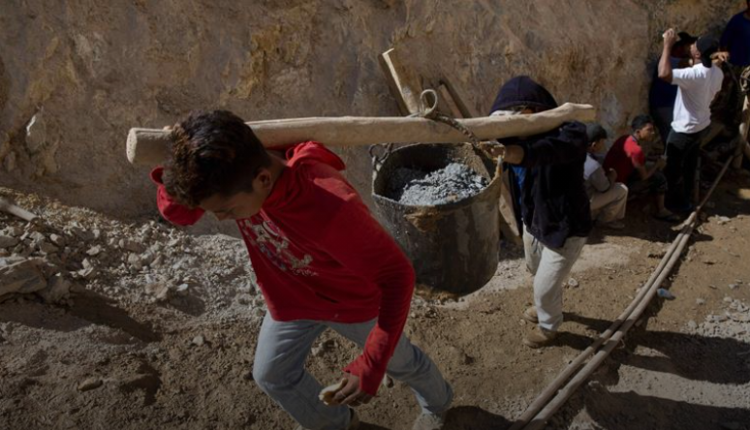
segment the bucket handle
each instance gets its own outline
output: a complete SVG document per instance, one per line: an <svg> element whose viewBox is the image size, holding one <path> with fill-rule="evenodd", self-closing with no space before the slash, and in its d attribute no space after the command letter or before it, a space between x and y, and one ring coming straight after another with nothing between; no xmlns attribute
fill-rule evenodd
<svg viewBox="0 0 750 430"><path fill-rule="evenodd" d="M464 134L472 145L477 154L482 153L479 142L479 138L470 130L454 118L439 112L437 109L438 103L438 95L436 91L432 89L426 89L420 95L420 112L409 116L417 116L426 118L434 121L443 123L450 126Z"/></svg>
<svg viewBox="0 0 750 430"><path fill-rule="evenodd" d="M392 152L394 144L393 141L389 143L380 145L381 144L374 144L369 146L368 151L372 161L373 167L376 172L379 172L382 166L388 158ZM381 154L376 154L375 149L378 148L382 148Z"/></svg>
<svg viewBox="0 0 750 430"><path fill-rule="evenodd" d="M419 101L419 111L408 116L409 117L420 117L443 123L452 127L464 134L468 139L476 153L480 155L484 153L480 146L478 137L470 130L454 118L441 113L437 110L439 98L437 92L432 89L426 89L420 94ZM374 170L378 172L393 150L393 142L382 145L375 144L369 146L368 151L372 161ZM385 147L380 155L375 153L375 147Z"/></svg>

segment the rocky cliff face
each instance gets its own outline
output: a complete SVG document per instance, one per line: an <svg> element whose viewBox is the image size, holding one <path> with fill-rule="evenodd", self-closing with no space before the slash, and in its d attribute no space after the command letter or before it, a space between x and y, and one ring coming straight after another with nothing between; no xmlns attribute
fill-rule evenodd
<svg viewBox="0 0 750 430"><path fill-rule="evenodd" d="M426 85L446 76L468 96L466 101L480 112L486 112L501 82L516 74L528 74L548 86L559 100L591 103L600 107L600 120L614 131L621 131L632 116L645 110L649 77L646 64L658 53L661 31L669 24L694 33L721 28L729 17L743 8L744 1L684 0L546 0L520 1L272 0L245 2L190 0L72 1L10 0L3 3L0 24L0 183L24 190L39 191L69 203L130 217L155 210L146 171L129 166L124 156L124 140L129 127L169 125L192 109L228 108L249 120L308 116L399 115L377 61L378 54L392 46L398 48L407 65L424 76ZM340 151L349 164L349 176L364 196L369 196L370 166L365 149Z"/></svg>

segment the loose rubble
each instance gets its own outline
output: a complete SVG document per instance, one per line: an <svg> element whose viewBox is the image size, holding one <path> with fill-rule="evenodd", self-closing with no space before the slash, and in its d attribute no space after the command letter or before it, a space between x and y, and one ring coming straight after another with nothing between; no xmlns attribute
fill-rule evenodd
<svg viewBox="0 0 750 430"><path fill-rule="evenodd" d="M0 294L0 302L20 296L34 295L44 302L64 305L77 292L88 291L125 303L158 303L168 305L175 301L188 311L203 312L217 311L235 306L239 308L265 308L256 288L254 274L242 242L228 236L190 236L178 228L158 220L136 223L125 223L85 209L62 207L58 205L41 205L32 209L40 216L31 223L8 215L0 214Z"/></svg>

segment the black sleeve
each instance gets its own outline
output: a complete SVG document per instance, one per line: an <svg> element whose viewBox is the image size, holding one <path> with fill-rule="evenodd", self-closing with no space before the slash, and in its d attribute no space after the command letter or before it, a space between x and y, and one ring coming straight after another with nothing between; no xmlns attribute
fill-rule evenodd
<svg viewBox="0 0 750 430"><path fill-rule="evenodd" d="M567 163L585 158L588 145L588 138L586 132L586 127L583 123L577 122L569 122L564 124L554 133L548 134L538 139L529 141L524 147L524 158L521 165L525 167L534 167L540 165L547 165Z"/></svg>

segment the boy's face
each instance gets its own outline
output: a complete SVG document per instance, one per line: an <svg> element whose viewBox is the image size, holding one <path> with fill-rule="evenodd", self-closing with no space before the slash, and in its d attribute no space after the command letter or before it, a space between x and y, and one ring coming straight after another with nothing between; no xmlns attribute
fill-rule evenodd
<svg viewBox="0 0 750 430"><path fill-rule="evenodd" d="M606 139L601 139L589 146L589 152L593 154L598 154L603 152L606 147Z"/></svg>
<svg viewBox="0 0 750 430"><path fill-rule="evenodd" d="M649 142L653 141L656 137L656 130L653 124L649 123L640 129L635 132L636 136L639 141L645 142Z"/></svg>
<svg viewBox="0 0 750 430"><path fill-rule="evenodd" d="M690 47L690 53L693 59L699 61L701 58L701 54L697 47L697 43L693 43Z"/></svg>
<svg viewBox="0 0 750 430"><path fill-rule="evenodd" d="M230 196L224 196L216 194L204 200L200 203L200 207L206 211L213 213L220 222L226 219L235 220L249 218L260 212L264 202L272 190L273 184L272 176L270 172L267 168L262 168L256 177L253 181L253 190L250 192L239 192Z"/></svg>

